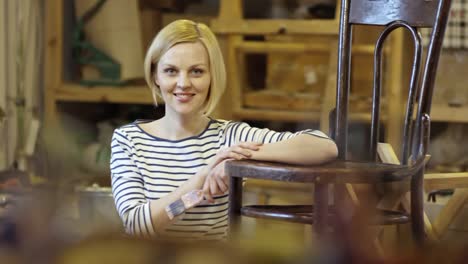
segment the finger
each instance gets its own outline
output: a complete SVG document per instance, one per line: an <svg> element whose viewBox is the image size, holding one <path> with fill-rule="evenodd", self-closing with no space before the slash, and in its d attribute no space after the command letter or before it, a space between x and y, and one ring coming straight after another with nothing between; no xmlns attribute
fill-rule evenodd
<svg viewBox="0 0 468 264"><path fill-rule="evenodd" d="M251 156L249 155L245 155L234 152L229 152L231 153L228 153L225 157L223 161L226 160L232 159L237 160L247 159Z"/></svg>
<svg viewBox="0 0 468 264"><path fill-rule="evenodd" d="M210 194L213 195L217 195L218 193L219 192L217 183L215 179L212 179L210 182Z"/></svg>
<svg viewBox="0 0 468 264"><path fill-rule="evenodd" d="M231 152L223 150L223 151L218 152L212 159L208 165L207 164L208 171L210 171L220 163L225 160L230 158L230 154ZM234 159L239 159L237 158L236 158Z"/></svg>
<svg viewBox="0 0 468 264"><path fill-rule="evenodd" d="M205 181L204 185L202 190L205 198L208 202L212 203L214 200L210 193L209 186L209 181Z"/></svg>
<svg viewBox="0 0 468 264"><path fill-rule="evenodd" d="M242 142L238 144L240 146L244 148L250 149L253 150L259 150L259 147L263 145L263 143L259 142Z"/></svg>
<svg viewBox="0 0 468 264"><path fill-rule="evenodd" d="M229 187L230 178L229 175L228 175L223 172L222 176L219 177L222 181L227 187L228 189Z"/></svg>
<svg viewBox="0 0 468 264"><path fill-rule="evenodd" d="M218 188L222 193L220 194L225 193L228 189L228 187L222 178L223 177L216 177L216 182L218 186Z"/></svg>
<svg viewBox="0 0 468 264"><path fill-rule="evenodd" d="M249 149L244 148L241 146L234 146L231 148L232 152L233 152L246 157L247 158L251 157L252 153L251 155L251 150Z"/></svg>
<svg viewBox="0 0 468 264"><path fill-rule="evenodd" d="M225 160L224 162L217 167L216 174L216 180L221 180L224 185L228 188L229 186L229 174L228 176L225 172L225 165L227 160Z"/></svg>

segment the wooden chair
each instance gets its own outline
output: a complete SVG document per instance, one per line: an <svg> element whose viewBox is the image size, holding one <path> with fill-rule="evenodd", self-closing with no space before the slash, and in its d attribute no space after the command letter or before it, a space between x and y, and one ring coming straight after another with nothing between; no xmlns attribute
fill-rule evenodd
<svg viewBox="0 0 468 264"><path fill-rule="evenodd" d="M402 0L373 1L365 0L342 0L341 7L338 55L338 66L336 97L336 107L330 115L331 125L331 136L338 145L339 155L338 160L319 166L298 166L285 164L247 160L241 161L229 161L226 165L226 171L231 176L229 197L230 203L229 213L231 230L236 231L241 215L260 218L274 219L307 224L313 224L318 235L323 235L326 231L331 219L343 219L345 195L347 188L356 183L370 184L402 181L410 182L411 206L411 215L399 211L377 210L369 222L373 224L396 224L410 221L416 242L423 242L425 237L423 203L423 180L425 159L430 129L430 107L439 56L449 12L451 0L428 1ZM412 59L411 74L405 117L401 158L402 164L385 164L377 161L377 147L379 131L379 120L381 89L381 68L383 44L391 32L398 28L403 28L412 36L414 47L414 55ZM347 159L348 131L348 102L350 87L352 28L357 25L385 26L376 44L374 59L374 80L369 161L353 161ZM242 178L251 178L278 181L314 183L314 205L242 205ZM420 27L431 27L432 31L425 57L423 65L421 36L416 29ZM334 204L329 210L329 186L333 186Z"/></svg>

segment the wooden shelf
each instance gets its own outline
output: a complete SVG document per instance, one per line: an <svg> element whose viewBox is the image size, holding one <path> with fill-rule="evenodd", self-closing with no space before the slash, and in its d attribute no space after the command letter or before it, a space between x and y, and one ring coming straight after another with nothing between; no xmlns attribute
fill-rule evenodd
<svg viewBox="0 0 468 264"><path fill-rule="evenodd" d="M300 35L307 34L338 35L339 24L337 19L296 20L282 19L245 19L233 18L231 19L216 19L212 20L211 25L212 30L217 34L235 34L254 35L277 34L280 32Z"/></svg>
<svg viewBox="0 0 468 264"><path fill-rule="evenodd" d="M80 84L65 83L55 91L55 98L57 101L74 102L83 102L106 103L144 104L153 104L152 94L147 86L133 86L111 87L100 86L98 87L90 87L79 85Z"/></svg>
<svg viewBox="0 0 468 264"><path fill-rule="evenodd" d="M320 121L321 112L310 112L298 111L276 110L262 110L256 109L242 108L242 109L233 110L233 114L236 119L246 119L257 120L272 121L270 120L279 121L285 121L285 120L293 122L312 121ZM371 118L371 114L367 113L349 112L349 118L350 122L361 122L366 123L370 122ZM386 114L382 113L381 119L384 123L388 118Z"/></svg>
<svg viewBox="0 0 468 264"><path fill-rule="evenodd" d="M242 41L244 42L234 44L234 48L245 53L279 53L283 52L286 53L298 53L303 54L309 52L323 52L327 53L331 51L330 49L330 45L325 43L284 43L276 42L248 41ZM366 44L356 44L353 48L353 54L369 55L373 54L375 49L374 45Z"/></svg>
<svg viewBox="0 0 468 264"><path fill-rule="evenodd" d="M424 175L424 186L427 191L439 189L445 189L464 188L468 188L468 172L462 172L458 173L428 173Z"/></svg>
<svg viewBox="0 0 468 264"><path fill-rule="evenodd" d="M287 93L283 91L278 91L265 89L261 91L250 91L245 93L244 98L243 104L246 108L270 110L287 110L291 111L314 112L319 112L321 108L320 107L320 101L321 97L320 94L298 93Z"/></svg>
<svg viewBox="0 0 468 264"><path fill-rule="evenodd" d="M459 122L468 123L468 106L454 107L453 107L446 105L440 105L434 104L436 105L432 105L431 116L431 120L433 121L448 122Z"/></svg>

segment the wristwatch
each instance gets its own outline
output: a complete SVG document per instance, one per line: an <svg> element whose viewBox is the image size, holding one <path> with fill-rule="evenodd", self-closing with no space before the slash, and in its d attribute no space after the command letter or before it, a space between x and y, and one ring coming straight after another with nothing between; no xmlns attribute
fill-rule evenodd
<svg viewBox="0 0 468 264"><path fill-rule="evenodd" d="M203 194L202 190L194 190L181 196L181 198L170 204L165 208L166 212L168 216L171 220L178 216L182 214L187 210L199 204L203 199Z"/></svg>

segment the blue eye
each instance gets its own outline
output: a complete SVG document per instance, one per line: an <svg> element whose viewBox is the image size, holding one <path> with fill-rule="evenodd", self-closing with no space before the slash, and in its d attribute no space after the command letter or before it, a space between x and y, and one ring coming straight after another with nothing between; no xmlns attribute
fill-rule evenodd
<svg viewBox="0 0 468 264"><path fill-rule="evenodd" d="M202 69L194 69L193 68L192 73L196 75L200 75L204 73L204 70Z"/></svg>
<svg viewBox="0 0 468 264"><path fill-rule="evenodd" d="M177 71L173 68L167 68L163 70L164 73L171 74L175 74L176 72Z"/></svg>

